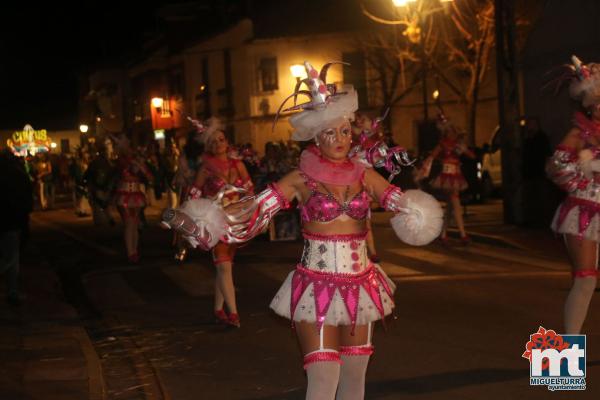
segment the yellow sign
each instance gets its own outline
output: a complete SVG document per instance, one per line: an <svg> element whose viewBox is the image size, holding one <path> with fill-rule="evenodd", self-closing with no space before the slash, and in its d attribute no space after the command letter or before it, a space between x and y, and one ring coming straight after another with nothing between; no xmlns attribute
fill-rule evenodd
<svg viewBox="0 0 600 400"><path fill-rule="evenodd" d="M12 141L17 144L29 143L34 142L47 142L48 140L47 132L45 129L39 130L34 130L30 125L26 125L22 131L15 131L12 136Z"/></svg>
<svg viewBox="0 0 600 400"><path fill-rule="evenodd" d="M34 130L30 125L26 125L23 130L14 132L10 139L7 140L7 144L16 154L23 155L31 154L33 155L39 152L44 152L48 151L51 145L51 141L45 129L39 130Z"/></svg>

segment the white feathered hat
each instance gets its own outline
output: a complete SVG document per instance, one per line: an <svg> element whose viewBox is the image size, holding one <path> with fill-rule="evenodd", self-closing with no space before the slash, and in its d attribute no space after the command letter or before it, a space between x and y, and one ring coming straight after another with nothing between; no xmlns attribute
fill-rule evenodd
<svg viewBox="0 0 600 400"><path fill-rule="evenodd" d="M212 117L208 119L204 122L188 117L187 118L195 128L196 130L199 141L205 145L207 145L213 135L220 131L223 131L224 127L221 121L216 117Z"/></svg>
<svg viewBox="0 0 600 400"><path fill-rule="evenodd" d="M289 121L294 129L292 139L296 141L306 141L312 139L327 125L343 119L354 120L354 113L358 108L358 99L357 94L352 85L343 85L342 90L338 91L335 84L326 84L326 77L329 67L334 64L349 64L341 62L331 62L324 65L320 73L306 60L304 64L308 77L297 83L294 92L283 101L278 110L273 125L273 129L281 112L303 110L291 116ZM307 96L310 100L306 103L296 104L296 100L299 95ZM282 110L287 101L294 97L294 106ZM309 90L299 90L302 84L306 85Z"/></svg>
<svg viewBox="0 0 600 400"><path fill-rule="evenodd" d="M581 102L584 107L588 107L596 104L600 104L600 64L593 63L585 64L585 65L574 55L571 57L572 63L569 67L574 73L576 78L571 82L569 89L570 94L573 99Z"/></svg>

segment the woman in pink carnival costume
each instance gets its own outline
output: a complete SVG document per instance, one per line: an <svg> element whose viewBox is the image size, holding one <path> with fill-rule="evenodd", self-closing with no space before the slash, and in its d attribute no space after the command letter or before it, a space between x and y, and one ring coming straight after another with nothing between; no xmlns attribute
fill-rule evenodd
<svg viewBox="0 0 600 400"><path fill-rule="evenodd" d="M146 199L143 188L143 181L152 181L152 175L146 167L143 159L136 157L134 152L131 148L128 138L123 135L119 137L113 136L118 154L117 168L118 176L118 181L114 195L114 201L117 209L124 223L124 238L128 259L130 263L137 263L140 258L138 248L140 215L142 208L146 206Z"/></svg>
<svg viewBox="0 0 600 400"><path fill-rule="evenodd" d="M278 314L292 320L300 344L308 381L306 399L363 399L367 364L373 351L372 336L374 323L392 313L394 285L379 266L368 259L365 240L370 196L377 198L385 209L396 213L391 222L398 236L407 243L418 245L426 244L438 236L442 225L443 213L437 201L427 194L419 191L402 192L357 158L349 159L352 134L351 123L358 105L356 90L346 85L339 93L333 85L326 85L326 73L332 63L326 64L320 73L305 61L307 77L298 84L294 93L285 100L301 95L309 97L309 102L296 105L283 111L301 111L289 117L293 130L292 139L299 141L315 140L315 144L302 153L299 167L262 192L229 207L215 218L217 206L208 204L211 209L201 214L184 214L186 210L167 210L163 216L163 224L184 232L193 244L208 249L220 238L231 243L247 241L264 230L275 213L288 207L291 199L299 198L305 245L300 262L287 278L269 305ZM359 152L367 159L388 162L399 156L380 144L378 149ZM303 82L310 90L298 90Z"/></svg>
<svg viewBox="0 0 600 400"><path fill-rule="evenodd" d="M189 119L197 130L204 147L204 153L202 157L202 165L197 174L187 196L187 200L202 199L218 200L225 207L231 202L239 200L239 193L253 194L253 184L242 161L230 157L228 140L225 136L221 122L213 117L203 124L196 120ZM240 328L240 321L236 301L232 267L236 244L231 242L221 241L212 248L212 257L216 268L214 312L217 322ZM196 203L187 201L182 208L191 207ZM223 309L226 304L228 313Z"/></svg>
<svg viewBox="0 0 600 400"><path fill-rule="evenodd" d="M435 158L440 158L442 165L442 171L431 183L432 187L443 191L447 197L447 204L444 221L444 225L440 238L443 243L448 243L447 232L447 226L451 216L453 216L459 230L461 238L461 242L466 245L471 241L465 230L460 201L460 192L467 189L468 185L462 173L461 168L460 156L464 154L468 157L475 158L474 153L468 149L464 141L464 137L441 111L438 115L437 127L442 134L442 138L431 154L424 162L424 168L428 172L420 174L424 176L428 175L432 163Z"/></svg>
<svg viewBox="0 0 600 400"><path fill-rule="evenodd" d="M580 103L585 112L576 112L573 122L573 126L556 149L547 166L547 174L559 187L568 193L566 200L559 206L552 223L552 229L563 236L570 257L573 279L572 287L564 305L564 314L565 334L577 334L581 331L597 281L598 271L598 244L600 237L600 64L583 64L573 55L571 69L573 78L570 87L571 97Z"/></svg>

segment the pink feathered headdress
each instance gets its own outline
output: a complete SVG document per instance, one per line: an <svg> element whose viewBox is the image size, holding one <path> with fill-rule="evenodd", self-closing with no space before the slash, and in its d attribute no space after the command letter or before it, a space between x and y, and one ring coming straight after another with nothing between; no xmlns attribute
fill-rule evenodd
<svg viewBox="0 0 600 400"><path fill-rule="evenodd" d="M199 141L205 145L209 142L213 135L220 131L223 131L224 127L220 120L216 117L212 117L204 122L194 119L188 116L187 118L196 130Z"/></svg>
<svg viewBox="0 0 600 400"><path fill-rule="evenodd" d="M592 63L586 64L584 65L574 54L571 58L572 64L567 66L573 72L572 81L569 88L570 95L573 99L581 102L584 107L588 107L593 105L600 104L600 64Z"/></svg>

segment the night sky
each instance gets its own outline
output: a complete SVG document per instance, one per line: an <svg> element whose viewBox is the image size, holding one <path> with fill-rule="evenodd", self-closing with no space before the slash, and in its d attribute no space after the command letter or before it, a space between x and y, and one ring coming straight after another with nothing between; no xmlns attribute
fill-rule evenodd
<svg viewBox="0 0 600 400"><path fill-rule="evenodd" d="M50 129L77 127L78 78L97 65L119 63L129 51L140 44L156 30L154 11L160 2L135 2L106 0L102 2L73 3L47 2L42 5L33 5L20 2L13 3L0 14L0 29L2 34L0 41L0 89L4 99L0 108L0 129L21 129L26 122L36 127Z"/></svg>
<svg viewBox="0 0 600 400"><path fill-rule="evenodd" d="M187 41L219 30L244 16L252 18L255 23L255 32L258 36L283 35L307 31L306 22L300 15L311 15L312 27L309 31L347 29L367 20L361 17L355 0L306 0L289 2L285 0L198 0L194 1L152 0L145 1L107 0L71 4L64 2L47 2L41 5L33 5L25 2L15 3L0 12L0 90L4 97L0 111L0 130L20 129L27 123L38 129L72 129L78 126L78 103L80 87L79 80L87 77L97 67L124 67L138 56L143 43L162 34L172 47L181 46ZM337 15L333 22L328 15Z"/></svg>

